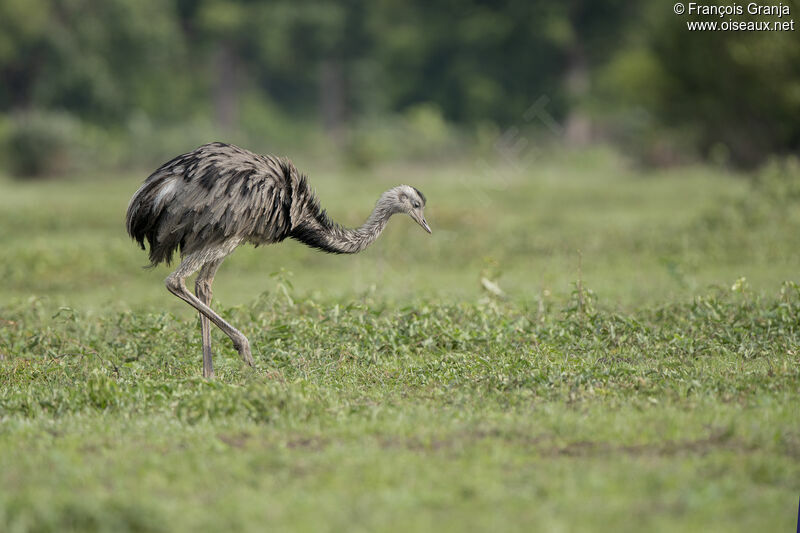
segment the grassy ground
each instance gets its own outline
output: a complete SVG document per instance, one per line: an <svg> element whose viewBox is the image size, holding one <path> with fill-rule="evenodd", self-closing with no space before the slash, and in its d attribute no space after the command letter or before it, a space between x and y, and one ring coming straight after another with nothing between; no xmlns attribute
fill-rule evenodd
<svg viewBox="0 0 800 533"><path fill-rule="evenodd" d="M344 259L315 253L293 243L239 251L223 266L214 289L221 313L250 335L257 369L243 368L229 344L215 331L217 380L202 381L197 317L162 289L167 270L142 271L145 258L124 235L122 219L127 200L143 176L25 184L0 181L0 280L0 530L5 531L321 531L481 531L712 531L787 530L795 525L800 484L800 292L794 283L799 256L796 173L782 168L752 181L698 168L643 176L602 153L484 174L478 165L379 169L375 174L314 172L312 179L333 216L357 224L383 187L409 181L427 193L432 237L400 218L371 250ZM509 297L500 300L481 291L482 275L500 284Z"/></svg>
<svg viewBox="0 0 800 533"><path fill-rule="evenodd" d="M402 302L422 297L451 302L478 298L483 293L479 281L482 273L499 282L513 300L526 301L546 293L563 298L577 278L580 251L583 279L602 299L628 308L690 298L714 285L728 285L743 275L756 291L773 294L782 280L795 279L800 256L800 237L796 229L798 214L774 220L750 220L765 215L758 209L771 209L770 202L739 206L753 194L747 180L702 168L644 174L626 168L605 153L590 153L563 161L552 159L518 167L499 165L489 173L482 163L431 166L423 168L387 167L368 173L309 169L311 180L333 218L353 226L363 221L382 190L398 183L413 183L428 196L426 215L435 232L431 237L406 217L393 220L379 241L360 255L343 257L317 253L292 241L264 248L242 247L223 264L215 283L215 297L227 305L245 304L276 285L269 275L283 268L291 272L297 294L329 302L343 302L365 293ZM161 307L189 316L186 305L165 293L163 281L170 269L141 270L147 256L133 244L124 231L124 215L128 200L146 175L146 171L121 176L22 184L0 181L0 244L8 260L0 262L1 302L24 300L32 295L48 299L50 307L66 306L104 311L111 307L145 310Z"/></svg>

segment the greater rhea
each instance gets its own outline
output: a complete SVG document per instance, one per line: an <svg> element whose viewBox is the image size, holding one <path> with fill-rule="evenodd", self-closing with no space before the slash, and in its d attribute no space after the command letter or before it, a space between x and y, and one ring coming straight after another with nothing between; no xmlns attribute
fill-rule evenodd
<svg viewBox="0 0 800 533"><path fill-rule="evenodd" d="M357 229L346 228L332 221L321 207L307 180L288 159L267 155L260 155L232 145L217 142L201 146L191 152L178 156L164 164L149 176L133 196L128 206L126 220L128 234L144 249L147 240L151 266L171 262L174 253L178 250L181 260L179 266L165 280L167 290L196 309L200 315L203 352L203 376L213 377L210 326L211 321L228 336L241 357L250 366L254 365L248 338L211 309L212 283L216 272L223 260L242 243L260 245L280 242L289 237L323 251L336 254L359 253L377 239L393 214L406 213L429 233L432 233L424 217L425 196L416 188L406 185L391 188L382 194L365 223ZM194 296L185 286L185 280L197 271Z"/></svg>

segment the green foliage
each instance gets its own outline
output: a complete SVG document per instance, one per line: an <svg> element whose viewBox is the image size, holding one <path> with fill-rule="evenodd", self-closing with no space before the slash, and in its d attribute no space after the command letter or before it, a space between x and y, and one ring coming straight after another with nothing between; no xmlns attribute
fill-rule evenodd
<svg viewBox="0 0 800 533"><path fill-rule="evenodd" d="M64 2L36 2L30 11L45 10L47 14L36 38L30 45L38 64L27 76L16 76L19 82L10 101L1 102L4 108L21 100L48 109L66 110L86 119L115 125L125 120L133 109L160 114L169 113L189 81L180 77L182 43L174 15L158 1L113 0L100 2L92 0L72 0ZM0 66L13 69L17 66L13 61Z"/></svg>
<svg viewBox="0 0 800 533"><path fill-rule="evenodd" d="M718 230L724 226L728 229L737 229L739 232L771 227L777 222L787 225L787 229L800 226L800 214L795 207L800 199L800 165L795 157L783 159L775 158L753 175L748 193L730 204L719 206L705 214L698 223L711 229L719 236L723 235ZM778 235L769 238L780 238ZM731 239L736 238L730 234Z"/></svg>
<svg viewBox="0 0 800 533"><path fill-rule="evenodd" d="M86 155L85 141L89 137L88 128L72 115L54 112L34 112L16 115L10 123L9 131L6 135L6 158L9 171L17 177L39 177L47 175L62 175L79 167L80 162Z"/></svg>
<svg viewBox="0 0 800 533"><path fill-rule="evenodd" d="M394 0L302 3L206 0L188 1L9 0L0 7L0 74L7 82L0 86L0 115L37 112L52 116L56 132L62 127L57 116L69 115L74 123L86 125L69 142L92 147L94 165L109 168L133 161L140 165L161 158L173 141L179 151L218 137L254 145L317 152L344 148L344 158L359 167L390 157L414 158L446 148L472 149L456 131L530 129L561 140L549 119L563 125L591 123L592 139L615 142L644 163L662 165L706 159L722 166L756 167L772 155L796 152L799 136L794 118L799 112L797 32L690 32L684 23L692 17L676 16L660 2L585 1L509 0L487 4L475 0L439 3ZM35 147L10 158L7 167L21 174L58 173L62 145L37 133ZM529 116L529 108L543 96L547 99L548 122ZM6 152L14 154L15 146L5 142ZM793 12L800 10L796 2L788 2Z"/></svg>
<svg viewBox="0 0 800 533"><path fill-rule="evenodd" d="M375 302L344 306L265 295L250 307L222 312L253 335L256 370L244 368L231 347L217 336L217 380L201 380L196 320L183 321L167 315L123 312L94 317L65 308L51 318L38 305L1 308L0 467L0 527L10 531L212 531L222 522L247 531L261 530L265 521L284 530L307 530L337 524L387 531L440 527L447 530L484 519L511 531L565 526L631 531L640 529L748 530L753 502L766 512L757 521L777 530L793 523L794 515L780 511L798 489L796 404L800 342L800 287L787 282L776 297L760 298L744 290L710 293L685 302L627 312L609 308L583 288L569 300L545 307L493 302L448 304L422 300L399 310ZM552 512L528 505L535 494L544 494ZM674 501L695 510L690 514L673 508ZM26 449L25 456L12 460L11 449ZM633 526L629 512L645 516Z"/></svg>
<svg viewBox="0 0 800 533"><path fill-rule="evenodd" d="M800 48L797 31L688 31L686 21L778 21L778 17L750 15L746 11L742 17L674 16L664 3L654 2L647 5L629 34L631 45L620 50L604 73L609 91L613 109L623 109L622 116L630 115L632 110L647 113L652 121L638 130L646 139L653 136L653 128L663 128L661 139L649 139L649 148L641 148L651 159L665 163L689 159L698 155L713 162L752 168L764 162L773 153L796 153L800 131L792 118L800 112L798 73ZM800 2L783 2L794 14L800 11ZM643 142L634 131L626 131L633 142Z"/></svg>
<svg viewBox="0 0 800 533"><path fill-rule="evenodd" d="M600 306L590 291L574 295L562 311L492 303L450 305L420 302L395 312L363 305L325 306L312 301L296 304L280 296L260 298L258 306L236 314L236 323L246 330L259 332L252 338L261 355L258 372L251 374L240 368L231 348L222 343L221 381L197 380L195 321L183 322L164 315L137 316L130 313L92 318L64 309L49 320L35 308L5 308L2 345L6 382L0 397L2 416L53 417L96 411L130 412L139 415L169 414L191 424L212 420L244 419L256 423L304 423L311 419L334 417L351 400L366 395L425 394L427 387L450 388L494 402L517 404L531 398L554 401L569 393L571 400L592 401L592 389L605 389L606 398L637 402L637 394L627 389L632 374L656 378L656 389L644 391L678 403L708 395L733 395L746 404L757 399L739 393L746 382L773 391L790 390L798 375L795 366L763 377L755 368L768 369L796 351L800 342L800 287L788 281L774 299L757 298L744 289L705 295L684 304L673 304L627 313ZM755 365L752 373L702 376L705 360ZM650 364L680 371L668 379ZM343 395L335 398L330 386Z"/></svg>
<svg viewBox="0 0 800 533"><path fill-rule="evenodd" d="M347 140L345 155L347 163L359 167L373 167L382 162L407 158L430 162L451 159L464 146L464 139L452 126L445 121L439 108L431 104L421 104L410 108L400 117L383 116L379 119L365 120L359 123Z"/></svg>

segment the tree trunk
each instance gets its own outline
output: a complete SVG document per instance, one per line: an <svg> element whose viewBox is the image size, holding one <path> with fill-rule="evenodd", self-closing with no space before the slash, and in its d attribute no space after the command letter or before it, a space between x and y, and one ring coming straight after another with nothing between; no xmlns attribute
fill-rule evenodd
<svg viewBox="0 0 800 533"><path fill-rule="evenodd" d="M592 133L591 129L592 125L590 117L581 109L581 105L588 94L590 86L589 71L583 50L578 42L572 48L569 55L569 62L565 83L570 102L570 110L566 119L565 132L566 141L570 146L578 147L587 145L591 140Z"/></svg>
<svg viewBox="0 0 800 533"><path fill-rule="evenodd" d="M214 57L214 67L216 78L213 95L215 122L221 129L230 131L237 125L238 111L238 89L237 66L238 60L231 44L224 41L219 46Z"/></svg>
<svg viewBox="0 0 800 533"><path fill-rule="evenodd" d="M341 140L347 113L345 80L341 59L328 57L320 63L319 84L319 109L325 130L338 144Z"/></svg>

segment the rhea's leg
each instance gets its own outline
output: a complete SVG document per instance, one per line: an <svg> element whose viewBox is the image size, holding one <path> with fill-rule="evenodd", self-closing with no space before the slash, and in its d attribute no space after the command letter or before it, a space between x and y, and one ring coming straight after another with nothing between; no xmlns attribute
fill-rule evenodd
<svg viewBox="0 0 800 533"><path fill-rule="evenodd" d="M232 340L234 347L239 353L243 360L250 366L254 366L248 339L242 333L227 322L207 305L203 303L185 288L185 277L177 277L174 273L167 277L165 282L168 290L175 295L183 300L196 309L218 327Z"/></svg>
<svg viewBox="0 0 800 533"><path fill-rule="evenodd" d="M195 282L195 294L205 306L210 306L212 298L212 285L215 273L223 260L218 260L207 264L202 267ZM199 313L200 317L203 352L203 376L206 378L214 378L211 345L210 321L203 313Z"/></svg>
<svg viewBox="0 0 800 533"><path fill-rule="evenodd" d="M213 255L209 252L202 254L193 254L185 258L177 269L165 279L165 285L170 292L183 300L196 309L224 332L230 339L244 361L251 366L255 366L252 357L249 342L243 334L227 322L207 305L187 290L185 286L185 279L201 267L208 263L220 261L234 248L235 244L226 250L222 248Z"/></svg>

